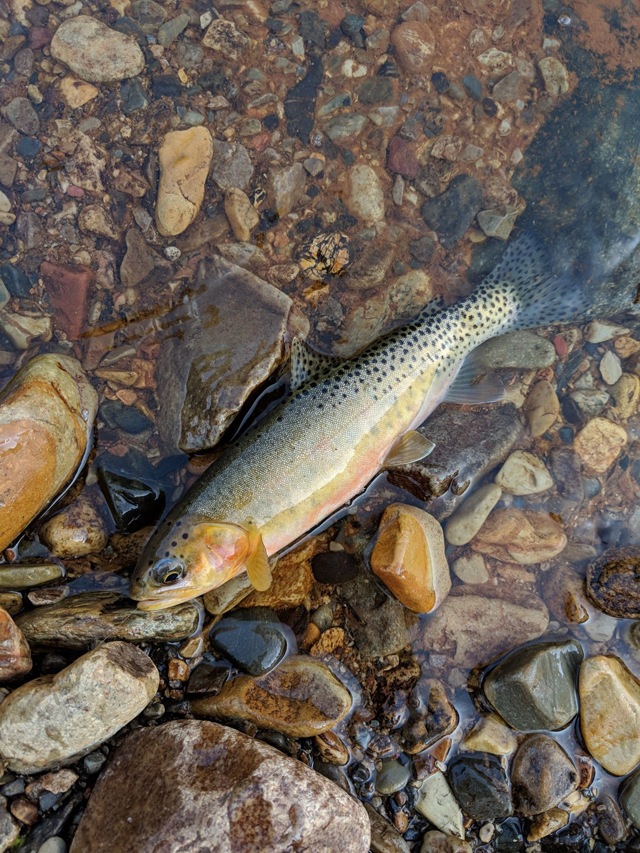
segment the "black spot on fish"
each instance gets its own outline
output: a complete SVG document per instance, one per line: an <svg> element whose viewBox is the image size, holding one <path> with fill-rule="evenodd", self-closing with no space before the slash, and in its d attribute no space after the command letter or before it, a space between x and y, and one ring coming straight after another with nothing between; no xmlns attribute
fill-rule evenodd
<svg viewBox="0 0 640 853"><path fill-rule="evenodd" d="M185 540L189 538L189 534L187 533L183 533L182 535L182 539Z"/></svg>

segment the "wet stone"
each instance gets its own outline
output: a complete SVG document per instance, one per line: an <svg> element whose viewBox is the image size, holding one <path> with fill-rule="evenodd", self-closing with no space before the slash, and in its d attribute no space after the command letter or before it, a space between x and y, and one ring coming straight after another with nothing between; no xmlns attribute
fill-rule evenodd
<svg viewBox="0 0 640 853"><path fill-rule="evenodd" d="M419 797L414 808L440 830L448 835L463 839L465 834L462 813L453 793L444 775L440 770L436 770L424 780L419 790Z"/></svg>
<svg viewBox="0 0 640 853"><path fill-rule="evenodd" d="M305 169L301 163L294 163L293 165L284 169L275 171L269 176L275 201L275 206L278 216L283 217L290 213L296 206L300 200L304 191L306 178Z"/></svg>
<svg viewBox="0 0 640 853"><path fill-rule="evenodd" d="M291 737L308 737L322 733L331 729L348 714L352 706L352 698L349 692L324 663L309 657L293 656L286 659L274 670L258 678L246 675L239 676L225 684L216 696L194 700L191 704L194 714L221 719L239 719L251 722L260 727L277 731Z"/></svg>
<svg viewBox="0 0 640 853"><path fill-rule="evenodd" d="M552 488L554 484L552 478L543 462L531 453L519 450L513 452L508 458L496 476L495 480L496 484L509 493L515 495L527 495L536 494Z"/></svg>
<svg viewBox="0 0 640 853"><path fill-rule="evenodd" d="M390 795L404 789L412 777L412 764L406 759L388 759L382 761L381 767L376 777L376 791L381 794L386 795Z"/></svg>
<svg viewBox="0 0 640 853"><path fill-rule="evenodd" d="M385 820L369 803L365 802L364 805L368 815L371 825L371 849L372 853L410 853L410 849L407 843L400 834L389 821Z"/></svg>
<svg viewBox="0 0 640 853"><path fill-rule="evenodd" d="M278 665L286 653L291 639L290 632L279 621L274 612L266 608L248 608L242 610L238 610L216 623L209 633L210 645L218 652L237 666L242 671L254 676L264 675Z"/></svg>
<svg viewBox="0 0 640 853"><path fill-rule="evenodd" d="M394 89L393 82L390 78L380 77L376 77L372 79L365 81L360 87L358 91L358 101L366 105L371 105L381 103L388 103L392 98Z"/></svg>
<svg viewBox="0 0 640 853"><path fill-rule="evenodd" d="M356 645L362 655L368 659L397 653L408 644L409 638L403 605L397 600L386 595L370 577L362 575L344 584L341 588L341 594L353 610L356 618L350 621L350 628Z"/></svg>
<svg viewBox="0 0 640 853"><path fill-rule="evenodd" d="M289 133L307 144L314 125L315 113L315 105L319 86L322 79L323 69L321 56L314 56L303 79L288 91L284 101L284 109L287 120L287 129Z"/></svg>
<svg viewBox="0 0 640 853"><path fill-rule="evenodd" d="M629 546L624 548L610 549L590 564L587 570L586 587L587 593L592 602L601 610L614 617L636 619L640 618L640 548L636 546Z"/></svg>
<svg viewBox="0 0 640 853"><path fill-rule="evenodd" d="M130 434L138 434L152 427L153 423L150 419L136 408L131 406L126 406L116 401L105 400L101 405L99 411L100 418L104 420L106 424L112 428L119 428Z"/></svg>
<svg viewBox="0 0 640 853"><path fill-rule="evenodd" d="M411 180L415 179L419 170L419 164L414 150L411 144L405 140L400 136L395 136L390 140L387 152L387 169L393 174L398 174Z"/></svg>
<svg viewBox="0 0 640 853"><path fill-rule="evenodd" d="M375 169L369 165L362 163L352 167L349 172L349 193L345 200L348 208L356 217L366 223L372 223L383 219L385 211L384 192L377 173Z"/></svg>
<svg viewBox="0 0 640 853"><path fill-rule="evenodd" d="M155 214L159 232L164 236L174 236L183 232L194 220L203 202L206 181L213 154L213 143L209 130L203 127L194 127L187 130L169 132L165 135L159 148L160 178Z"/></svg>
<svg viewBox="0 0 640 853"><path fill-rule="evenodd" d="M4 682L23 675L31 671L32 666L31 651L23 633L6 610L0 606L0 681Z"/></svg>
<svg viewBox="0 0 640 853"><path fill-rule="evenodd" d="M136 76L143 70L145 62L143 54L135 40L129 36L108 27L101 22L86 15L80 15L65 21L57 28L51 43L51 52L53 57L69 67L79 78L88 82L113 82Z"/></svg>
<svg viewBox="0 0 640 853"><path fill-rule="evenodd" d="M82 495L48 520L39 528L39 537L54 557L78 557L101 552L107 544L108 534L104 520L90 499Z"/></svg>
<svg viewBox="0 0 640 853"><path fill-rule="evenodd" d="M324 131L331 141L339 145L344 145L354 140L364 129L367 123L367 117L356 112L336 117L332 119L324 125Z"/></svg>
<svg viewBox="0 0 640 853"><path fill-rule="evenodd" d="M560 411L560 404L554 386L547 380L540 380L532 388L525 402L524 409L530 435L534 437L540 436L553 426Z"/></svg>
<svg viewBox="0 0 640 853"><path fill-rule="evenodd" d="M458 755L449 763L447 775L450 786L463 812L466 816L478 821L497 820L509 816L513 811L510 787L506 772L499 757L488 753L471 755L463 754Z"/></svg>
<svg viewBox="0 0 640 853"><path fill-rule="evenodd" d="M121 89L122 109L125 115L129 116L148 105L148 100L142 87L137 79L133 79L122 83Z"/></svg>
<svg viewBox="0 0 640 853"><path fill-rule="evenodd" d="M101 488L118 529L126 533L130 533L140 529L145 526L156 522L165 506L165 495L158 484L125 476L104 466L98 466L98 480Z"/></svg>
<svg viewBox="0 0 640 853"><path fill-rule="evenodd" d="M437 830L430 830L424 834L420 853L471 853L472 847L468 842Z"/></svg>
<svg viewBox="0 0 640 853"><path fill-rule="evenodd" d="M515 650L488 674L483 685L485 694L498 713L514 728L523 731L531 731L540 729L559 730L568 725L578 713L576 686L577 672L584 653L577 641L571 640L564 642L541 643Z"/></svg>
<svg viewBox="0 0 640 853"><path fill-rule="evenodd" d="M640 769L626 779L621 787L619 795L620 803L625 813L636 829L640 829Z"/></svg>
<svg viewBox="0 0 640 853"><path fill-rule="evenodd" d="M628 826L626 821L622 814L618 805L610 795L605 795L598 800L596 807L596 812L598 820L598 834L607 845L614 846L624 839L628 831Z"/></svg>
<svg viewBox="0 0 640 853"><path fill-rule="evenodd" d="M483 203L483 191L480 182L475 178L469 175L458 175L450 183L446 190L441 194L424 202L421 209L422 216L426 224L436 232L445 247L450 248L461 238L468 229Z"/></svg>
<svg viewBox="0 0 640 853"><path fill-rule="evenodd" d="M457 712L448 697L444 685L436 679L421 678L411 691L408 704L410 709L409 716L401 731L404 750L410 754L418 753L454 731L457 727L459 718Z"/></svg>
<svg viewBox="0 0 640 853"><path fill-rule="evenodd" d="M96 786L72 844L70 853L111 853L115 850L134 850L140 853L152 853L158 838L163 838L167 853L206 848L222 853L244 850L278 853L290 847L292 838L303 847L321 853L334 853L338 848L346 853L368 853L370 840L369 820L363 806L333 783L275 749L228 727L195 720L182 720L135 732L119 747ZM118 813L124 819L114 822L113 815Z"/></svg>
<svg viewBox="0 0 640 853"><path fill-rule="evenodd" d="M493 511L472 542L472 549L505 562L523 565L533 565L550 560L560 554L567 545L567 538L561 526L547 513L513 508L511 509L498 509Z"/></svg>
<svg viewBox="0 0 640 853"><path fill-rule="evenodd" d="M597 473L604 473L619 456L628 439L626 431L623 427L605 418L597 417L589 421L576 436L574 442L574 449L586 467Z"/></svg>
<svg viewBox="0 0 640 853"><path fill-rule="evenodd" d="M502 495L502 489L495 483L489 483L482 486L470 494L447 522L445 529L446 538L449 543L455 545L464 545L471 541L480 530Z"/></svg>
<svg viewBox="0 0 640 853"><path fill-rule="evenodd" d="M396 26L391 33L391 42L395 50L398 62L408 74L418 74L426 77L431 72L431 58L435 49L435 38L428 24L420 21L408 21Z"/></svg>
<svg viewBox="0 0 640 853"><path fill-rule="evenodd" d="M312 560L312 569L314 578L318 583L335 585L349 582L358 576L360 569L357 561L353 555L345 551L328 551L317 554Z"/></svg>
<svg viewBox="0 0 640 853"><path fill-rule="evenodd" d="M528 817L542 813L554 807L576 790L579 780L579 774L570 758L560 745L549 736L542 734L535 734L527 737L521 744L514 758L511 773L513 797L516 812Z"/></svg>
<svg viewBox="0 0 640 853"><path fill-rule="evenodd" d="M500 717L493 713L482 718L465 737L461 744L465 750L478 751L500 756L507 756L514 752L518 744L516 736Z"/></svg>
<svg viewBox="0 0 640 853"><path fill-rule="evenodd" d="M116 593L108 592L94 592L71 596L53 604L38 607L19 617L19 626L30 643L39 648L58 648L85 650L95 643L107 640L120 640L132 642L175 642L189 637L197 630L200 620L200 610L194 602L186 602L164 610L147 612L139 610L127 599Z"/></svg>
<svg viewBox="0 0 640 853"><path fill-rule="evenodd" d="M254 169L247 149L239 143L231 143L213 138L213 155L211 169L211 178L221 191L236 188L246 190L252 178Z"/></svg>

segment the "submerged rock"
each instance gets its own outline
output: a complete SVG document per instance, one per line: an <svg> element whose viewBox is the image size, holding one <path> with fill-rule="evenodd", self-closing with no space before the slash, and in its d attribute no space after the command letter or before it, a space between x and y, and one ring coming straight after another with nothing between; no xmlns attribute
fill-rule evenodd
<svg viewBox="0 0 640 853"><path fill-rule="evenodd" d="M49 354L35 357L20 370L0 395L0 465L3 475L0 484L0 550L6 548L40 511L52 501L72 478L83 462L88 449L97 406L97 395L77 361L66 356Z"/></svg>
<svg viewBox="0 0 640 853"><path fill-rule="evenodd" d="M135 732L121 745L96 786L73 841L70 853L110 853L122 850L150 853L156 852L159 838L166 853L189 853L199 848L224 853L254 850L263 853L278 853L298 847L320 853L368 853L370 840L369 820L363 806L332 782L271 747L230 728L209 722L185 720Z"/></svg>
<svg viewBox="0 0 640 853"><path fill-rule="evenodd" d="M213 154L213 145L210 131L201 125L184 130L170 132L165 135L159 148L160 180L155 214L159 232L164 236L174 236L183 232L194 220L202 204L204 197L205 185Z"/></svg>
<svg viewBox="0 0 640 853"><path fill-rule="evenodd" d="M361 575L341 586L341 595L347 602L355 618L348 618L348 623L356 645L361 654L368 659L398 653L409 643L409 635L405 615L406 611L400 602L386 594L370 576Z"/></svg>
<svg viewBox="0 0 640 853"><path fill-rule="evenodd" d="M120 640L134 642L172 642L185 639L195 632L200 622L200 608L192 600L164 610L146 612L137 609L134 603L116 593L108 592L98 592L75 595L53 604L38 607L19 617L18 625L33 646L85 650L95 643L107 640Z"/></svg>
<svg viewBox="0 0 640 853"><path fill-rule="evenodd" d="M72 762L105 741L140 713L151 702L159 683L159 674L151 660L135 646L114 641L89 652L55 675L42 676L16 689L0 704L0 754L10 769L19 773L32 773Z"/></svg>
<svg viewBox="0 0 640 853"><path fill-rule="evenodd" d="M640 546L629 546L624 548L611 549L589 565L587 572L586 585L587 595L598 608L613 617L636 619L640 618Z"/></svg>
<svg viewBox="0 0 640 853"><path fill-rule="evenodd" d="M78 499L45 522L39 529L39 537L54 557L78 557L101 552L108 542L108 533L103 519L89 498L81 495Z"/></svg>
<svg viewBox="0 0 640 853"><path fill-rule="evenodd" d="M444 833L463 839L465 835L463 821L463 815L452 791L448 784L445 776L440 770L436 770L424 780L419 790L419 797L415 809L423 815L435 826Z"/></svg>
<svg viewBox="0 0 640 853"><path fill-rule="evenodd" d="M459 754L449 764L447 772L448 780L453 792L465 815L477 821L496 820L509 816L513 810L509 780L500 758L492 754Z"/></svg>
<svg viewBox="0 0 640 853"><path fill-rule="evenodd" d="M561 526L547 513L514 508L494 510L472 542L472 549L507 563L517 563L523 565L534 565L551 559L563 551L567 543L567 538Z"/></svg>
<svg viewBox="0 0 640 853"><path fill-rule="evenodd" d="M286 653L293 636L288 628L280 623L276 615L266 607L237 610L215 624L209 634L210 642L213 648L243 671L253 676L260 676L273 669L282 659Z"/></svg>
<svg viewBox="0 0 640 853"><path fill-rule="evenodd" d="M273 729L291 737L308 737L328 731L348 714L352 706L352 695L323 662L304 656L288 657L279 667L258 678L242 675L227 683L216 696L195 700L191 703L194 714L223 719L242 719L253 723L262 728Z"/></svg>
<svg viewBox="0 0 640 853"><path fill-rule="evenodd" d="M56 31L51 42L51 53L54 58L66 65L81 79L88 82L113 82L137 76L143 70L145 62L144 56L134 38L116 30L111 29L100 21L85 15L79 15L63 22Z"/></svg>

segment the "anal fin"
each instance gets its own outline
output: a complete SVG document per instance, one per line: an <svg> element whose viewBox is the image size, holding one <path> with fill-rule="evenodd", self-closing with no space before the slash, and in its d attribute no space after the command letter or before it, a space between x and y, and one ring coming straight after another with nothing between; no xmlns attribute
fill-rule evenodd
<svg viewBox="0 0 640 853"><path fill-rule="evenodd" d="M431 453L436 444L415 430L410 430L399 438L394 444L385 458L384 463L385 467L412 463L424 458Z"/></svg>

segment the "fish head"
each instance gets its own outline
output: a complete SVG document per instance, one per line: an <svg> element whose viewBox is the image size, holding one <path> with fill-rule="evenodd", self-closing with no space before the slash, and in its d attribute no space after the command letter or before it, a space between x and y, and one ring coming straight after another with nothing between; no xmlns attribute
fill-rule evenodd
<svg viewBox="0 0 640 853"><path fill-rule="evenodd" d="M165 522L151 538L145 547L130 581L130 596L138 602L138 609L148 611L163 609L199 596L236 576L240 572L252 549L251 532L239 524L213 521L197 516L184 516L178 520Z"/></svg>

